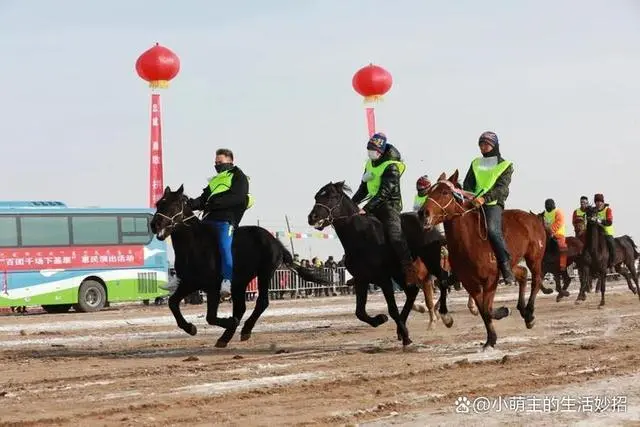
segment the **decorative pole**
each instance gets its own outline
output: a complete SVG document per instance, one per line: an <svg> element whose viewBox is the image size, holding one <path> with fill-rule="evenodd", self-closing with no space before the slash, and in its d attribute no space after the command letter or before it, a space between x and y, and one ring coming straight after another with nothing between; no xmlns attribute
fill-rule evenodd
<svg viewBox="0 0 640 427"><path fill-rule="evenodd" d="M360 95L364 97L364 103L368 106L366 109L366 114L369 136L371 137L375 132L375 119L374 104L383 100L383 96L391 89L393 81L390 73L382 67L370 64L358 70L354 75L352 79L352 85L354 90Z"/></svg>
<svg viewBox="0 0 640 427"><path fill-rule="evenodd" d="M164 189L163 179L162 130L160 95L154 90L169 88L169 82L180 72L180 61L176 54L169 49L156 43L153 47L144 52L136 61L136 72L144 80L149 82L149 86L152 90L151 99L150 146L150 156L149 163L150 167L149 190L149 207L154 208L156 203L162 196Z"/></svg>

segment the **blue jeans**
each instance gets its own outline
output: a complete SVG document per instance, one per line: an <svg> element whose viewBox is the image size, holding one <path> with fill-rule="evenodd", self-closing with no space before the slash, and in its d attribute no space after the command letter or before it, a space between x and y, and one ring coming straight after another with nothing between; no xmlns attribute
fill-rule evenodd
<svg viewBox="0 0 640 427"><path fill-rule="evenodd" d="M497 204L492 206L484 206L485 216L486 214L488 238L493 249L498 263L500 265L512 259L507 249L503 234L502 226L503 224L503 208Z"/></svg>
<svg viewBox="0 0 640 427"><path fill-rule="evenodd" d="M233 265L232 246L234 229L230 222L222 221L218 221L212 220L208 221L205 219L204 223L213 228L217 233L221 259L221 271L222 279L232 281Z"/></svg>

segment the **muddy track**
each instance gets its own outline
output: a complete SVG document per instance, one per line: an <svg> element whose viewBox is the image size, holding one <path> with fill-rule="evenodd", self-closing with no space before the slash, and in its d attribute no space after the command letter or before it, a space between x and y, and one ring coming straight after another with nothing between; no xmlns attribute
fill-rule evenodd
<svg viewBox="0 0 640 427"><path fill-rule="evenodd" d="M594 412L580 411L536 414L538 424L606 418L610 426L638 418L640 407L640 377L626 377L640 372L640 301L622 283L608 284L606 308L597 309L599 298L589 293L587 302L577 306L573 303L575 296L556 304L554 295L537 297L535 328L527 330L517 310L496 323L498 342L495 351L481 352L481 343L486 339L482 320L467 312L465 291L452 293L453 328L447 329L439 322L433 330L426 330L428 316L412 312L408 327L415 344L410 351L403 351L395 336L395 326L391 321L375 329L355 319L353 297L320 298L311 300L274 302L260 320L250 341L240 343L238 335L226 350L212 346L223 330L206 325L203 315L205 305L184 307L187 318L198 326L199 334L191 337L176 328L166 306L155 307L127 306L95 314L0 316L0 361L3 373L0 379L0 425L242 425L390 425L458 424L466 417L466 423L522 422L523 413L504 412L480 419L478 414L457 414L453 403L460 395L469 399L560 394L570 389L574 395L605 387L608 393L626 394L626 410ZM498 299L514 310L517 295L514 288L499 288ZM368 308L371 315L386 312L382 296L371 295Z"/></svg>

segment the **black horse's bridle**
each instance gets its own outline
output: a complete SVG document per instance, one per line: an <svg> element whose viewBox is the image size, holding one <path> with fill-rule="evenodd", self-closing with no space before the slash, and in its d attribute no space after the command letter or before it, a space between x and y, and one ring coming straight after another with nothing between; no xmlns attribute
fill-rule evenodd
<svg viewBox="0 0 640 427"><path fill-rule="evenodd" d="M342 202L345 196L343 194L338 202L332 208L328 206L318 202L315 203L313 209L317 206L326 209L329 214L325 217L320 219L318 222L321 221L323 226L333 226L335 221L336 220L350 218L358 214L356 213L348 215L334 216L333 213L334 211L342 206Z"/></svg>
<svg viewBox="0 0 640 427"><path fill-rule="evenodd" d="M190 225L186 223L191 219L197 217L195 213L185 218L184 211L186 206L186 202L184 200L180 211L171 217L167 216L160 212L156 212L156 216L157 215L170 221L170 224L166 228L174 229L179 225L183 225L188 226ZM182 219L178 221L175 220L179 217L182 217Z"/></svg>

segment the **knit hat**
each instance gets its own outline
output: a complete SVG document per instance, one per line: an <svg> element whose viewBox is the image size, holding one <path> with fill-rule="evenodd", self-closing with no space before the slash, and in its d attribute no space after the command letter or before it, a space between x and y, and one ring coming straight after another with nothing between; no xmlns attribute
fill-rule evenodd
<svg viewBox="0 0 640 427"><path fill-rule="evenodd" d="M598 193L594 195L594 202L603 202L604 204L604 198L603 194L599 193Z"/></svg>
<svg viewBox="0 0 640 427"><path fill-rule="evenodd" d="M384 133L378 132L371 136L367 144L367 149L376 151L381 153L385 152L387 144L387 138Z"/></svg>
<svg viewBox="0 0 640 427"><path fill-rule="evenodd" d="M478 141L479 145L482 142L486 142L490 144L495 147L499 146L499 141L497 136L494 132L490 131L484 131L480 136Z"/></svg>

